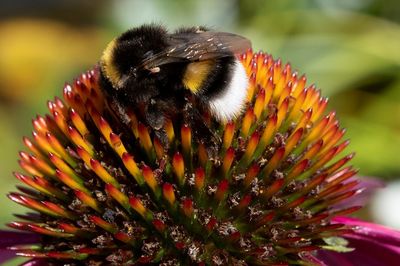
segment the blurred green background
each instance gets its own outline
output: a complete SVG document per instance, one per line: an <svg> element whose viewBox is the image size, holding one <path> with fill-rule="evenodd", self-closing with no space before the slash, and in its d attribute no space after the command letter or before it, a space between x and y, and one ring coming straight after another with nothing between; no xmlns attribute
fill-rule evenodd
<svg viewBox="0 0 400 266"><path fill-rule="evenodd" d="M0 170L2 181L0 191L0 224L10 221L13 213L22 211L20 207L10 202L4 195L15 188L16 181L11 172L19 169L17 152L24 148L21 141L22 135L31 136L31 119L37 114L46 114L46 101L56 95L60 95L63 84L87 69L97 62L106 44L116 35L131 27L150 22L162 23L170 29L185 25L205 25L221 31L233 31L252 39L255 50L261 49L286 62L290 62L294 68L307 75L309 84L315 83L330 100L330 108L335 108L342 123L348 130L347 137L353 141L348 150L358 151L353 163L359 168L362 175L379 177L388 181L400 178L400 7L398 0L283 0L275 1L255 0L217 1L209 0L151 1L105 0L89 1L67 0L60 1L44 0L1 0L0 5Z"/></svg>

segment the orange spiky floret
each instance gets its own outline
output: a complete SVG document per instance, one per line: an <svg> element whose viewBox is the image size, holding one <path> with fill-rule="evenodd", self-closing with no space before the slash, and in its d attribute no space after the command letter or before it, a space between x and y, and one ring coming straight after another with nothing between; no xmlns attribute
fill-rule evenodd
<svg viewBox="0 0 400 266"><path fill-rule="evenodd" d="M32 189L20 188L21 192L8 194L10 199L40 213L40 217L30 218L26 221L9 223L10 227L44 235L42 242L33 251L23 247L15 247L20 255L58 262L133 264L162 263L169 265L215 265L219 263L237 265L259 265L292 263L303 259L299 252L311 252L326 245L321 238L345 233L347 229L339 224L331 225L329 221L334 216L356 211L358 207L335 209L334 205L357 193L355 189L356 181L348 181L357 171L346 165L354 153L332 161L348 145L348 141L341 141L345 132L340 127L334 111L323 117L328 102L313 85L306 88L306 78L292 72L292 68L266 54L249 51L239 57L250 79L245 112L235 120L223 125L204 114L205 120L211 131L221 139L212 149L195 137L196 124L189 125L180 120L166 120L164 141L143 121L135 110L126 110L131 124L125 125L108 106L100 88L98 69L85 73L72 84L64 87L64 102L58 98L47 103L51 114L33 119L33 140L23 138L29 152L20 152L20 164L26 174L15 173L16 177Z"/></svg>

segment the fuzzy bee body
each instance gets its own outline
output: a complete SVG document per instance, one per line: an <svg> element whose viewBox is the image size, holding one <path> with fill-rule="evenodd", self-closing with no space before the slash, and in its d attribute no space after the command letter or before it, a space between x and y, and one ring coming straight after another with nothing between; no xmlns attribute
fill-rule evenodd
<svg viewBox="0 0 400 266"><path fill-rule="evenodd" d="M119 113L123 116L123 111L133 106L142 106L142 115L151 127L157 130L163 126L166 117L170 117L182 110L190 112L191 108L187 106L188 98L195 98L199 105L209 110L215 119L222 121L227 121L236 117L241 111L245 102L248 80L245 70L235 54L243 52L251 47L250 42L243 37L231 33L213 32L201 27L185 28L169 34L163 27L155 25L145 25L130 30L113 40L106 48L101 59L101 76L103 84L103 89L117 107ZM196 114L190 115L197 118Z"/></svg>

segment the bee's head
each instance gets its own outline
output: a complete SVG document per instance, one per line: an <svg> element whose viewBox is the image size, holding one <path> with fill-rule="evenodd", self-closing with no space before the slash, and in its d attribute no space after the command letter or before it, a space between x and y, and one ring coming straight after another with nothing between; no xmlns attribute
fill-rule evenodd
<svg viewBox="0 0 400 266"><path fill-rule="evenodd" d="M102 73L105 77L112 85L113 89L118 91L128 89L133 91L130 92L135 92L135 89L142 87L140 84L151 74L158 71L155 69L145 69L139 67L143 60L163 50L167 46L166 41L166 31L161 27L153 25L145 25L138 28L135 28L124 33L110 42L104 51L101 60L101 67Z"/></svg>

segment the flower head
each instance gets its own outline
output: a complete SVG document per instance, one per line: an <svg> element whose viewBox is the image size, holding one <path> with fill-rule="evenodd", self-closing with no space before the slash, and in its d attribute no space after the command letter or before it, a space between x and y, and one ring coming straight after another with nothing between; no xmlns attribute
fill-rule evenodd
<svg viewBox="0 0 400 266"><path fill-rule="evenodd" d="M293 72L289 64L285 65L266 54L249 51L240 57L250 79L246 108L241 116L223 125L204 112L204 119L212 132L220 139L215 152L210 152L207 144L194 137L197 125L188 125L179 120L167 121L164 126L169 145L163 145L151 128L132 111L128 111L129 126L118 118L110 108L101 90L96 69L83 74L73 84L64 86L64 100L56 99L48 102L50 114L33 120L33 138L23 138L28 151L20 152L20 164L25 173L14 173L17 178L28 186L8 195L11 200L35 211L19 217L22 221L10 222L9 227L33 233L35 246L16 245L12 248L19 255L33 258L34 262L57 262L92 265L157 263L161 265L259 265L300 263L304 260L310 264L315 250L327 248L327 238L351 233L351 228L339 222L331 222L334 217L351 213L357 210L358 206L337 208L337 204L359 192L357 179L348 181L357 171L347 164L354 154L340 155L350 142L342 140L345 130L341 128L334 112L326 113L327 101L313 85L307 87L305 77Z"/></svg>

